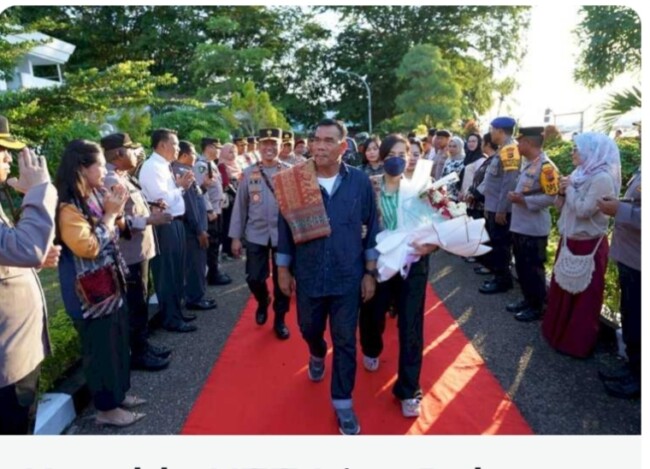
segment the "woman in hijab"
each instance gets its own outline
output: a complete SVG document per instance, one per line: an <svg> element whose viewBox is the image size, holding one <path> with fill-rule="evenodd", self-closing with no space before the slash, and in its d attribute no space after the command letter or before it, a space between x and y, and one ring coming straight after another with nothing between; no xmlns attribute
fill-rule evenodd
<svg viewBox="0 0 650 469"><path fill-rule="evenodd" d="M570 176L561 178L559 195L556 205L561 212L557 225L562 238L558 245L556 260L563 249L569 249L573 255L594 257L595 268L588 287L580 293L571 293L560 286L553 275L549 292L546 312L542 326L542 332L549 344L558 351L576 357L587 357L593 350L597 340L605 283L605 274L609 249L607 234L609 217L599 210L597 203L599 199L618 198L621 186L621 167L618 147L610 137L600 133L582 133L575 137L572 157L575 168Z"/></svg>
<svg viewBox="0 0 650 469"><path fill-rule="evenodd" d="M455 171L460 176L461 173L464 167L464 158L465 160L464 143L462 138L455 136L448 142L448 148L449 156L444 165L442 176L443 178ZM460 183L458 182L447 185L447 192L450 199L456 202L459 200Z"/></svg>
<svg viewBox="0 0 650 469"><path fill-rule="evenodd" d="M465 147L465 157L463 163L464 167L460 175L460 188L461 200L467 192L468 188L472 184L475 171L484 163L486 156L483 152L482 147L482 138L480 134L476 133L471 133L467 139Z"/></svg>

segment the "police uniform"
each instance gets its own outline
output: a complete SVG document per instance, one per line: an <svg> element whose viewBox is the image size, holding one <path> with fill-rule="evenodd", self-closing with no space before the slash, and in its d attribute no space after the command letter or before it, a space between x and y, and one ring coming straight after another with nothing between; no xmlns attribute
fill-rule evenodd
<svg viewBox="0 0 650 469"><path fill-rule="evenodd" d="M291 144L292 150L290 154L285 158L280 157L280 161L289 165L294 166L299 163L306 161L305 157L301 155L297 155L293 152L294 142L294 136L293 132L287 131L282 131L282 147L286 144Z"/></svg>
<svg viewBox="0 0 650 469"><path fill-rule="evenodd" d="M184 294L186 308L191 309L207 310L216 308L216 300L205 298L206 288L206 281L205 272L207 264L207 249L202 248L199 243L198 236L202 233L207 233L208 225L206 201L200 188L195 182L183 193L186 209L183 221L185 228L186 255L185 260L185 287ZM194 171L191 166L174 161L171 166L176 178L189 171Z"/></svg>
<svg viewBox="0 0 650 469"><path fill-rule="evenodd" d="M513 284L509 267L511 259L511 247L512 243L510 230L511 210L511 203L507 197L508 193L515 190L519 176L521 161L517 143L509 136L506 141L497 149L497 154L489 164L486 171L484 183L485 209L487 213L486 220L486 228L490 237L492 249L487 258L487 262L494 275L493 279L486 282L479 289L480 293L488 294L504 292L512 288ZM509 117L498 117L491 122L491 127L499 129L512 128L517 124L515 120ZM506 224L502 225L495 222L497 213L506 213Z"/></svg>
<svg viewBox="0 0 650 469"><path fill-rule="evenodd" d="M546 249L551 226L551 218L549 208L554 202L559 190L559 171L543 151L535 160L524 159L520 175L514 192L522 194L524 198L524 203L513 203L510 229L512 236L515 265L524 301L510 306L509 311L516 313L515 318L523 322L539 319L546 300L546 277L545 273ZM542 136L544 127L528 127L519 129L519 139L529 136Z"/></svg>
<svg viewBox="0 0 650 469"><path fill-rule="evenodd" d="M222 180L221 175L214 161L209 161L205 155L199 155L193 168L196 182L204 193L204 197L208 200L213 213L217 215L217 219L208 222L208 233L210 237L210 244L207 251L207 264L208 268L207 279L208 285L226 285L232 282L232 279L227 275L221 272L219 268L219 253L223 220L222 219L222 204L224 196ZM203 138L202 143L203 148L208 144L212 144L220 148L221 144L219 139L211 138ZM204 184L206 178L214 178L216 183L208 187Z"/></svg>
<svg viewBox="0 0 650 469"><path fill-rule="evenodd" d="M266 282L269 276L269 257L271 257L273 275L274 295L273 308L275 315L274 330L279 339L286 339L290 336L284 318L289 308L289 298L281 292L278 283L277 267L275 257L278 240L278 208L273 186L273 175L291 166L277 160L272 167L258 163L244 170L235 201L229 229L229 237L233 239L246 239L246 278L248 285L258 304L256 320L260 326L266 322L270 297ZM259 140L280 140L281 129L261 129Z"/></svg>
<svg viewBox="0 0 650 469"><path fill-rule="evenodd" d="M245 159L247 163L247 167L261 161L261 157L258 151L256 150L254 151L247 151L245 154ZM257 144L257 137L253 136L249 136L247 139L247 145Z"/></svg>
<svg viewBox="0 0 650 469"><path fill-rule="evenodd" d="M106 163L107 174L104 179L104 186L108 189L118 183L127 188L129 196L124 208L125 228L120 234L119 247L123 258L128 267L128 271L125 275L126 283L126 299L129 315L129 337L131 369L159 370L170 364L166 357L168 350L148 344L148 323L149 315L148 298L149 266L157 251L153 228L148 223L150 211L141 189L139 182L125 171L119 171L113 163ZM132 142L129 135L124 133L117 133L103 137L100 143L105 152L121 148L134 149L140 148L139 144Z"/></svg>

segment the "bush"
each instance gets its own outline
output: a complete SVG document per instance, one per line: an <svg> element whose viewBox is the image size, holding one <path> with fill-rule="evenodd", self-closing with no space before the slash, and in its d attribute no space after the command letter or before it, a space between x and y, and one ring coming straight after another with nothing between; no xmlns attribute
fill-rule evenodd
<svg viewBox="0 0 650 469"><path fill-rule="evenodd" d="M98 124L77 121L53 124L46 129L44 141L40 151L46 158L53 181L54 180L64 150L70 141L77 139L87 139L99 143L100 136Z"/></svg>
<svg viewBox="0 0 650 469"><path fill-rule="evenodd" d="M63 309L58 309L55 314L50 314L48 319L50 338L52 346L52 354L44 360L39 384L39 392L48 392L66 373L80 358L80 343L79 338L70 318Z"/></svg>
<svg viewBox="0 0 650 469"><path fill-rule="evenodd" d="M639 143L635 138L624 138L616 141L620 151L621 169L623 185L629 180L640 165L641 157ZM573 171L574 167L572 163L572 142L561 141L557 141L543 148L546 153L556 165L562 175L568 175Z"/></svg>

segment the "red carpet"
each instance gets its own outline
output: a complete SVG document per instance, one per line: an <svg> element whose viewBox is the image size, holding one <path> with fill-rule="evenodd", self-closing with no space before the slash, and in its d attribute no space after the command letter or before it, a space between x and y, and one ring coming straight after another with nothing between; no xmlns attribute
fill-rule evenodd
<svg viewBox="0 0 650 469"><path fill-rule="evenodd" d="M251 297L241 318L227 342L184 426L182 434L278 435L313 434L339 434L329 396L331 373L331 348L328 354L325 379L318 384L308 380L306 367L309 352L297 326L294 297L288 321L292 336L287 342L278 341L271 330L272 312L265 327L254 323L255 300ZM406 419L401 414L399 403L392 395L391 386L396 378L397 360L397 337L396 320L388 319L384 348L378 372L370 373L363 368L359 350L356 382L353 399L363 434L442 434L465 435L490 434L532 434L528 425L434 292L428 288L425 313L425 347L421 383L425 396L422 402L422 415L417 419Z"/></svg>

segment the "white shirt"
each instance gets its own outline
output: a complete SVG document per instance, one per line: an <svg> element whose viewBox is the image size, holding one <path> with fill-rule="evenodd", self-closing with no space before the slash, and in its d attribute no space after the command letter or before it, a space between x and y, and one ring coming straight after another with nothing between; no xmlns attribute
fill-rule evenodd
<svg viewBox="0 0 650 469"><path fill-rule="evenodd" d="M149 158L143 164L139 176L139 181L146 199L151 202L161 199L165 201L169 208L165 211L175 217L185 215L185 206L182 189L176 186L175 179L171 170L170 163L154 151Z"/></svg>
<svg viewBox="0 0 650 469"><path fill-rule="evenodd" d="M329 178L325 178L319 177L317 178L320 186L321 186L326 190L329 195L331 195L334 184L338 175Z"/></svg>

